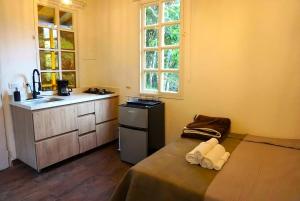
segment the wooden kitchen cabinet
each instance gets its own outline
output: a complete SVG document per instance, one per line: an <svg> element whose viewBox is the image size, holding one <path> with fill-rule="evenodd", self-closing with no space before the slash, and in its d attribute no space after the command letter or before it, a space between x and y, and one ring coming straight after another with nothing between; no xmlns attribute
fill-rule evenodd
<svg viewBox="0 0 300 201"><path fill-rule="evenodd" d="M114 121L110 121L103 123L99 124L96 126L96 130L97 146L100 146L107 143L112 141L118 138L118 121L116 120L112 120Z"/></svg>
<svg viewBox="0 0 300 201"><path fill-rule="evenodd" d="M114 97L112 98L104 99L95 101L95 106L96 124L98 124L107 121L117 119L118 115L118 97Z"/></svg>
<svg viewBox="0 0 300 201"><path fill-rule="evenodd" d="M97 146L96 139L96 133L94 132L81 136L79 136L79 141L80 153L83 153L96 147Z"/></svg>
<svg viewBox="0 0 300 201"><path fill-rule="evenodd" d="M118 128L117 114L118 96L110 98L68 105L54 107L43 109L32 110L12 105L12 115L13 119L17 158L35 169L39 171L44 168L78 154L83 153L96 147L111 142L118 137L117 127Z"/></svg>
<svg viewBox="0 0 300 201"><path fill-rule="evenodd" d="M94 101L89 101L91 102L85 102L77 104L77 115L79 116L95 113L95 105Z"/></svg>
<svg viewBox="0 0 300 201"><path fill-rule="evenodd" d="M96 130L95 121L95 115L93 114L89 114L91 115L87 115L78 117L78 125L79 135L84 134L89 132L94 131Z"/></svg>
<svg viewBox="0 0 300 201"><path fill-rule="evenodd" d="M15 139L16 153L17 158L21 160L28 165L37 170L36 153L34 135L34 128L33 124L32 111L28 110L18 107L12 107L11 110L12 110L12 114L14 130Z"/></svg>
<svg viewBox="0 0 300 201"><path fill-rule="evenodd" d="M69 106L65 106L47 109L43 110L35 111L33 113L33 120L34 124L35 140L37 141L51 137L61 134L77 130L78 129L77 122L77 117L76 106L74 105L67 105Z"/></svg>
<svg viewBox="0 0 300 201"><path fill-rule="evenodd" d="M41 169L63 160L71 157L75 155L79 154L78 132L76 131L74 132L59 136L46 140L39 142L36 143L36 150L38 169Z"/></svg>

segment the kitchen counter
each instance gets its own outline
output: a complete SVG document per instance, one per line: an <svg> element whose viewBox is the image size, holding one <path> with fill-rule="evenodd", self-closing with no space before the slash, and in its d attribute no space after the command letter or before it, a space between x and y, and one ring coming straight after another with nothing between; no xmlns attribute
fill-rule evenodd
<svg viewBox="0 0 300 201"><path fill-rule="evenodd" d="M84 93L79 92L75 92L68 96L39 96L44 98L32 100L26 100L18 102L12 101L10 104L13 106L19 107L24 109L31 110L31 111L44 109L62 106L79 103L91 101L108 98L118 96L118 94L116 93L104 95L99 95ZM46 101L51 99L56 101L46 102L42 101Z"/></svg>

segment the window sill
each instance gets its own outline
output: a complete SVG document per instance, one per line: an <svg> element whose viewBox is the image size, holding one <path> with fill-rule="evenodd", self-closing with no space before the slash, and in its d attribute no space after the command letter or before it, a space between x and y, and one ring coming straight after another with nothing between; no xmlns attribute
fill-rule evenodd
<svg viewBox="0 0 300 201"><path fill-rule="evenodd" d="M184 96L183 95L178 93L174 94L170 93L161 93L145 92L141 92L139 93L141 97L147 97L147 98L151 97L161 99L167 99L180 100L184 100Z"/></svg>

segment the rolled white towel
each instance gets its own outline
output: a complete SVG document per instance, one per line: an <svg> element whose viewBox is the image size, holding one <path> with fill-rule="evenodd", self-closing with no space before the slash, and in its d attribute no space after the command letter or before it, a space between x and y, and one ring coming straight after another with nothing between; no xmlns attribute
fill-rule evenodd
<svg viewBox="0 0 300 201"><path fill-rule="evenodd" d="M214 165L214 169L217 170L221 170L223 166L226 162L230 156L230 153L229 152L225 152L224 154L219 161L215 164Z"/></svg>
<svg viewBox="0 0 300 201"><path fill-rule="evenodd" d="M215 138L211 138L211 139L203 143L200 143L200 146L195 150L195 154L197 157L199 161L200 164L200 162L208 152L214 148L218 143L218 140Z"/></svg>
<svg viewBox="0 0 300 201"><path fill-rule="evenodd" d="M209 169L213 169L213 164L209 159L205 158L203 158L200 163L201 167Z"/></svg>
<svg viewBox="0 0 300 201"><path fill-rule="evenodd" d="M202 142L190 152L186 154L186 160L191 164L200 164L200 162L203 158L214 146L218 144L218 140L214 138L211 139L205 142Z"/></svg>
<svg viewBox="0 0 300 201"><path fill-rule="evenodd" d="M214 169L214 167L219 161L223 156L225 153L225 149L222 145L218 144L216 145L215 145L213 149L209 151L201 161L200 164L202 167L210 169Z"/></svg>
<svg viewBox="0 0 300 201"><path fill-rule="evenodd" d="M196 154L197 149L199 149L199 148L203 142L201 143L191 151L185 155L187 156L185 157L187 161L191 164L199 164L199 162L198 158Z"/></svg>

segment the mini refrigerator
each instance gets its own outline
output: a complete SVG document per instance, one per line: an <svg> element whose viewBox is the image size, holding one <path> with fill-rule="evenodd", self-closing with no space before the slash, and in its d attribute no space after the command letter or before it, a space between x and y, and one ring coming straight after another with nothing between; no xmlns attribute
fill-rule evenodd
<svg viewBox="0 0 300 201"><path fill-rule="evenodd" d="M119 120L120 125L119 130L119 136L120 150L121 160L133 164L135 164L142 160L148 156L161 148L165 145L165 106L163 102L157 101L153 102L149 101L141 101L131 103L127 102L126 104L120 105Z"/></svg>

